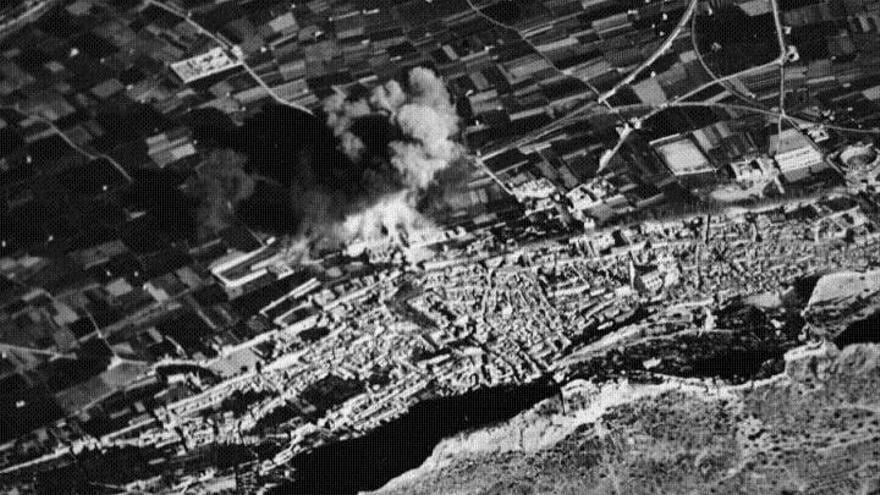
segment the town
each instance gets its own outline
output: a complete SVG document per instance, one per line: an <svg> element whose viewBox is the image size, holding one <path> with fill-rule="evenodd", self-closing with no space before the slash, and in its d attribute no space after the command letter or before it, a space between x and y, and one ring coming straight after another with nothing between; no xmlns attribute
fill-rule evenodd
<svg viewBox="0 0 880 495"><path fill-rule="evenodd" d="M290 461L328 444L357 439L404 416L420 402L500 387L545 383L554 388L584 377L600 362L658 376L684 374L683 358L640 350L646 339L729 338L731 306L747 304L766 315L772 346L752 351L767 359L720 377L733 383L748 381L797 344L839 336L826 321L850 312L849 300L802 315L789 309L793 300L810 300L803 281L840 272L874 273L880 265L880 83L877 79L880 14L877 2L744 2L559 0L535 2L480 1L254 2L77 0L73 2L23 2L0 28L0 243L0 381L7 397L0 405L0 487L48 492L74 471L96 473L105 488L126 491L200 490L215 493L296 476ZM303 255L296 236L241 220L286 210L257 202L284 181L272 176L277 157L235 133L279 108L313 120L331 95L356 96L418 68L428 68L445 82L457 112L467 171L422 228L404 232L394 241L365 239ZM257 194L224 205L239 218L197 235L189 210L199 209L190 180L219 148L237 148L258 176ZM738 23L748 36L767 37L767 46L724 37L722 23ZM857 298L865 317L877 312L874 277ZM718 377L720 367L709 364L693 373ZM609 357L629 342L631 355ZM271 132L292 134L299 121ZM20 16L41 16L31 24L19 25Z"/></svg>

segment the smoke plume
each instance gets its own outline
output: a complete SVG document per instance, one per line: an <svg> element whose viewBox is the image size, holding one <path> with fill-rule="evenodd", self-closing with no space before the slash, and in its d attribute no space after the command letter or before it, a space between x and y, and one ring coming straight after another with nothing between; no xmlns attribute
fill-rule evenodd
<svg viewBox="0 0 880 495"><path fill-rule="evenodd" d="M207 158L197 169L197 173L190 181L188 185L191 192L201 200L197 215L200 229L200 237L214 233L231 224L235 215L235 210L238 204L252 195L255 187L255 179L244 171L245 157L230 150L218 150L211 153Z"/></svg>
<svg viewBox="0 0 880 495"><path fill-rule="evenodd" d="M339 150L362 172L360 178L363 194L351 201L340 212L332 190L308 190L309 205L299 207L305 218L305 235L347 243L355 241L396 240L414 228L423 228L431 223L418 212L416 206L430 188L435 185L438 174L463 157L462 147L453 140L458 131L458 118L445 85L431 69L418 67L411 70L404 86L393 79L358 98L336 93L323 101L327 125L337 140ZM305 198L295 197L294 203L301 206Z"/></svg>
<svg viewBox="0 0 880 495"><path fill-rule="evenodd" d="M392 80L372 88L357 87L349 94L334 94L323 101L323 120L283 106L271 106L227 132L204 131L203 139L246 155L221 152L201 165L189 188L201 199L200 224L203 233L212 233L237 219L255 228L290 235L290 251L320 251L359 243L403 239L412 229L429 227L431 223L421 212L443 211L436 206L446 204L446 196L468 169L462 147L454 141L458 133L458 117L443 81L430 69L414 68L401 80ZM192 125L202 124L200 117Z"/></svg>

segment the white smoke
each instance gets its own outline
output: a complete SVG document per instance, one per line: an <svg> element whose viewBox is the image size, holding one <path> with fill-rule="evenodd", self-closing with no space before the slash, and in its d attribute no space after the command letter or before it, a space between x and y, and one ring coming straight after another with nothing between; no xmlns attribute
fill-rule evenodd
<svg viewBox="0 0 880 495"><path fill-rule="evenodd" d="M346 217L341 226L341 236L346 239L363 241L368 243L373 242L386 241L396 243L409 232L415 229L432 228L432 223L417 211L413 205L412 192L404 190L384 196L369 206Z"/></svg>
<svg viewBox="0 0 880 495"><path fill-rule="evenodd" d="M445 168L461 155L461 147L451 139L458 131L458 118L445 85L431 70L417 66L409 74L409 95L396 109L392 114L395 123L409 140L391 143L391 161L411 187L423 189L429 185L437 172Z"/></svg>
<svg viewBox="0 0 880 495"><path fill-rule="evenodd" d="M438 173L462 157L462 147L453 140L458 131L458 117L443 81L430 69L419 67L410 70L405 90L397 81L392 80L373 89L368 97L352 100L341 94L334 94L324 101L328 126L339 140L340 149L354 162L362 161L366 148L364 143L352 130L353 124L360 118L368 116L384 116L389 124L398 130L401 138L388 143L388 155L390 163L398 175L398 181L404 188L384 195L358 211L348 215L337 230L337 235L344 241L388 239L393 242L413 229L427 227L431 225L415 208L419 193L427 189L434 181Z"/></svg>
<svg viewBox="0 0 880 495"><path fill-rule="evenodd" d="M398 82L394 80L390 80L386 84L376 87L373 91L369 100L370 105L376 109L383 110L390 114L394 114L399 107L406 101L407 97L403 90Z"/></svg>
<svg viewBox="0 0 880 495"><path fill-rule="evenodd" d="M418 189L423 189L430 185L436 173L448 166L448 159L444 157L427 155L423 147L409 142L393 141L389 146L391 153L391 163L400 174L405 184L410 187Z"/></svg>
<svg viewBox="0 0 880 495"><path fill-rule="evenodd" d="M324 109L327 115L327 125L332 131L335 137L339 138L342 151L353 161L357 162L361 159L365 146L361 139L350 131L351 126L356 119L372 113L372 109L366 101L360 100L349 101L345 95L340 93L335 93L324 100Z"/></svg>

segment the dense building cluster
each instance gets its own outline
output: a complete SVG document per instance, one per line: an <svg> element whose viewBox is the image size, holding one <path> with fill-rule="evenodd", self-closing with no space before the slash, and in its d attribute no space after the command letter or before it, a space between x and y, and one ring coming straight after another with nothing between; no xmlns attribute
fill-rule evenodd
<svg viewBox="0 0 880 495"><path fill-rule="evenodd" d="M185 287L150 303L166 311L144 311L142 316L91 328L74 353L102 345L110 361L109 368L83 383L72 383L47 399L62 408L51 426L37 429L29 441L17 440L4 445L8 462L58 462L70 453L93 447L153 446L186 451L220 442L261 443L261 431L283 433L286 445L261 464L265 474L323 438L343 439L359 435L401 415L426 395L455 395L486 387L534 381L551 374L563 378L584 355L640 328L663 332L682 319L700 321L711 331L711 313L733 298L765 294L784 299L801 277L844 267L862 269L877 265L879 231L860 203L848 196L802 200L715 216L700 215L574 236L566 243L539 241L501 243L488 231L474 231L469 240L433 244L437 257L410 265L382 267L359 261L326 260L311 273L275 273L273 282L222 303L200 304L198 292ZM32 290L18 314L75 314L70 298ZM11 344L5 356L26 368L28 353ZM251 274L261 274L260 256L242 254ZM240 322L227 328L210 316L237 314ZM839 218L841 233L817 231L816 226ZM213 287L235 293L240 288L217 276ZM29 373L49 373L64 360L40 364ZM6 270L20 270L36 261L21 259L8 263ZM162 359L153 347L162 344L178 348ZM63 333L83 326L75 320L59 326ZM274 248L270 245L256 248L257 254ZM126 285L117 279L105 287ZM670 314L669 306L684 308ZM151 349L157 356L145 359Z"/></svg>

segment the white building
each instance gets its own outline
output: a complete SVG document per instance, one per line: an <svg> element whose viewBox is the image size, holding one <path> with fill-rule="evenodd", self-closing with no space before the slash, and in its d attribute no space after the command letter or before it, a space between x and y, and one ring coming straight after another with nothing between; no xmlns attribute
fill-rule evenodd
<svg viewBox="0 0 880 495"><path fill-rule="evenodd" d="M264 266L260 266L260 261L263 261L266 254L272 254L272 252L268 251L266 245L253 251L246 253L234 252L212 263L210 270L213 275L224 284L227 289L240 287L247 283L257 279L269 272L268 268Z"/></svg>
<svg viewBox="0 0 880 495"><path fill-rule="evenodd" d="M796 180L804 177L806 173L820 170L827 167L822 153L809 138L796 129L792 128L770 137L770 150L775 153L773 157L784 176L789 180Z"/></svg>
<svg viewBox="0 0 880 495"><path fill-rule="evenodd" d="M554 194L557 190L556 186L544 177L528 181L513 187L512 191L517 200L522 201L529 199L543 199L548 198Z"/></svg>
<svg viewBox="0 0 880 495"><path fill-rule="evenodd" d="M230 58L224 50L218 46L204 53L172 64L171 68L185 84L205 77L219 73L231 68L241 65L240 61Z"/></svg>
<svg viewBox="0 0 880 495"><path fill-rule="evenodd" d="M758 157L731 163L730 166L734 179L740 182L746 182L759 180L767 176L772 176L774 170L772 161L764 157Z"/></svg>
<svg viewBox="0 0 880 495"><path fill-rule="evenodd" d="M607 181L604 177L596 177L574 188L566 193L566 197L570 200L575 211L581 211L600 204L616 192L614 186Z"/></svg>

